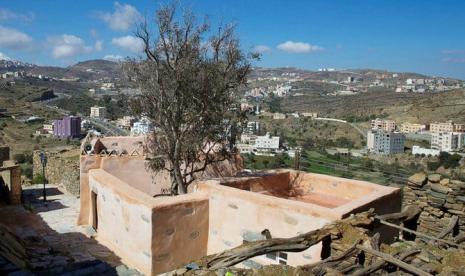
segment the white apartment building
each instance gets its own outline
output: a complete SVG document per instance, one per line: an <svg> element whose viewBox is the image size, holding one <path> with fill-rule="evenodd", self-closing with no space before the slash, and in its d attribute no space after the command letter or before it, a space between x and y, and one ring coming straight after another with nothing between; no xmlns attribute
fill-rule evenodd
<svg viewBox="0 0 465 276"><path fill-rule="evenodd" d="M367 134L367 150L374 153L379 154L389 154L404 153L404 148L405 137L402 133L396 132L386 132L382 130L370 130Z"/></svg>
<svg viewBox="0 0 465 276"><path fill-rule="evenodd" d="M426 156L430 155L431 156L439 156L440 152L440 150L434 149L423 148L419 146L415 145L412 148L412 154L414 155L418 154L420 155L424 154Z"/></svg>
<svg viewBox="0 0 465 276"><path fill-rule="evenodd" d="M259 132L260 128L260 122L256 121L249 121L251 122L247 122L247 124L245 128L243 130L244 133L251 134L257 134Z"/></svg>
<svg viewBox="0 0 465 276"><path fill-rule="evenodd" d="M147 119L146 118L142 118L140 121L136 122L134 122L132 127L131 128L131 136L141 136L149 134L154 128L151 122Z"/></svg>
<svg viewBox="0 0 465 276"><path fill-rule="evenodd" d="M431 142L431 148L434 149L441 151L447 152L451 152L460 150L460 149L464 148L465 144L465 133L457 132L442 132L438 133L432 133Z"/></svg>
<svg viewBox="0 0 465 276"><path fill-rule="evenodd" d="M260 155L261 154L272 155L279 150L279 146L280 136L272 136L268 133L263 136L259 136L247 134L241 134L241 143L237 144L237 147L241 153L250 153L252 152Z"/></svg>
<svg viewBox="0 0 465 276"><path fill-rule="evenodd" d="M90 113L90 117L93 118L104 119L106 116L106 109L105 107L95 106L93 107L91 107Z"/></svg>

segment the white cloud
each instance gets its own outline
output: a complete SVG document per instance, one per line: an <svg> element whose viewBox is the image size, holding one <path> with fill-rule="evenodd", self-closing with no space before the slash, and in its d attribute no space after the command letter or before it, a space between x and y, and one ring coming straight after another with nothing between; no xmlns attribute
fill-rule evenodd
<svg viewBox="0 0 465 276"><path fill-rule="evenodd" d="M95 51L101 51L103 48L103 42L102 40L98 40L98 42L97 40L94 47Z"/></svg>
<svg viewBox="0 0 465 276"><path fill-rule="evenodd" d="M84 41L80 38L76 36L67 34L64 34L59 36L49 38L48 41L52 48L52 56L57 59L65 58L69 58L78 55L82 54L86 54L98 49L99 43L96 43L95 48L91 46L86 45Z"/></svg>
<svg viewBox="0 0 465 276"><path fill-rule="evenodd" d="M4 27L0 25L0 47L15 49L23 49L27 48L31 46L32 38L26 34L19 31L15 29L11 28Z"/></svg>
<svg viewBox="0 0 465 276"><path fill-rule="evenodd" d="M0 53L0 60L10 60L12 59L1 52Z"/></svg>
<svg viewBox="0 0 465 276"><path fill-rule="evenodd" d="M102 58L105 60L112 61L120 61L124 59L125 58L119 55L113 55L109 54L111 55L106 55Z"/></svg>
<svg viewBox="0 0 465 276"><path fill-rule="evenodd" d="M35 17L34 13L31 12L26 14L16 13L8 9L4 8L0 8L0 20L19 20L27 22L33 21Z"/></svg>
<svg viewBox="0 0 465 276"><path fill-rule="evenodd" d="M121 4L115 1L115 11L112 13L101 13L99 17L114 31L128 31L132 26L135 23L143 17L141 15L135 7L128 4Z"/></svg>
<svg viewBox="0 0 465 276"><path fill-rule="evenodd" d="M143 51L144 47L143 41L140 39L136 37L128 35L129 36L124 36L112 39L112 44L113 44L126 50L130 51L134 53L139 53Z"/></svg>
<svg viewBox="0 0 465 276"><path fill-rule="evenodd" d="M465 63L465 57L446 57L442 59L443 62L450 63Z"/></svg>
<svg viewBox="0 0 465 276"><path fill-rule="evenodd" d="M271 52L271 48L269 46L265 45L258 45L253 48L253 50L254 52L262 54L265 53Z"/></svg>
<svg viewBox="0 0 465 276"><path fill-rule="evenodd" d="M325 50L322 47L302 42L287 41L283 43L278 45L277 48L283 51L290 53L307 53Z"/></svg>

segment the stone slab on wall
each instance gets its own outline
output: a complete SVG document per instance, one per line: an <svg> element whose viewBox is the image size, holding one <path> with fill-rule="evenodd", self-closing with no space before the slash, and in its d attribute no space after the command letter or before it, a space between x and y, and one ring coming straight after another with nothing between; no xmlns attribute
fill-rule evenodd
<svg viewBox="0 0 465 276"><path fill-rule="evenodd" d="M439 234L449 223L453 215L458 217L458 231L465 231L465 182L457 180L453 180L442 176L438 174L433 174L427 175L424 173L418 173L409 178L408 184L403 189L403 205L418 205L422 211L418 219L417 226L417 231L431 234L433 236ZM452 237L450 232L447 238Z"/></svg>
<svg viewBox="0 0 465 276"><path fill-rule="evenodd" d="M80 151L77 147L76 149L66 150L59 152L45 152L47 156L47 164L45 173L48 183L58 185L64 187L66 191L76 196L79 196L80 189L79 176L80 175L79 162ZM40 151L33 151L33 174L34 176L42 174L42 165L39 156Z"/></svg>

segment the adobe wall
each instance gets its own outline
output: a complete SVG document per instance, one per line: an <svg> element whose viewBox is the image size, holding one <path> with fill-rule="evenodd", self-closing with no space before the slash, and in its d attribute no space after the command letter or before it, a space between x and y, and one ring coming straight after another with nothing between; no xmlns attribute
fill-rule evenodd
<svg viewBox="0 0 465 276"><path fill-rule="evenodd" d="M152 196L163 193L162 189L170 189L170 178L169 173L165 171L161 171L157 173L153 173L146 167L146 161L144 157L109 157L102 160L101 167L104 170L135 188Z"/></svg>
<svg viewBox="0 0 465 276"><path fill-rule="evenodd" d="M261 232L267 228L273 237L290 237L313 230L318 229L332 220L329 213L322 209L318 210L318 206L310 206L304 203L250 192L234 188L219 185L216 180L202 182L196 184L196 191L208 194L209 198L209 217L210 224L209 229L208 254L214 254L240 245L245 241L264 239ZM317 262L321 259L321 243L302 252L296 253L288 253L288 265L294 265ZM263 264L272 262L261 255L251 260Z"/></svg>
<svg viewBox="0 0 465 276"><path fill-rule="evenodd" d="M167 197L163 199L167 205L161 205L154 207L152 215L152 250L153 256L152 261L153 273L160 273L172 270L182 264L186 264L207 255L207 249L209 230L209 199L203 195L195 194L189 194L175 197Z"/></svg>
<svg viewBox="0 0 465 276"><path fill-rule="evenodd" d="M13 204L21 204L22 187L21 184L21 170L19 165L14 164L14 161L6 161L2 164L5 166L0 166L0 176L3 180L8 190L8 202L6 203Z"/></svg>
<svg viewBox="0 0 465 276"><path fill-rule="evenodd" d="M293 190L299 190L304 193L307 192L316 192L334 196L350 200L354 200L367 195L373 191L374 189L373 183L343 178L320 174L310 173L305 173L296 171L292 171L290 177L291 185Z"/></svg>
<svg viewBox="0 0 465 276"><path fill-rule="evenodd" d="M136 268L141 272L147 275L154 275L171 270L184 263L203 257L207 253L208 230L208 199L202 194L192 194L174 197L165 197L153 198L113 176L101 169L89 171L89 190L97 195L97 214L98 218L97 239L121 257L124 262ZM94 212L90 211L87 220L92 225ZM88 209L92 210L92 198Z"/></svg>

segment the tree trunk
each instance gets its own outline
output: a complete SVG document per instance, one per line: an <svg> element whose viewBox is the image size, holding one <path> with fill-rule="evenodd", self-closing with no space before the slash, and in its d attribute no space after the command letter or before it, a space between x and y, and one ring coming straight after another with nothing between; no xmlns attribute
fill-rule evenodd
<svg viewBox="0 0 465 276"><path fill-rule="evenodd" d="M173 168L174 179L177 184L177 194L186 194L187 192L186 186L183 180L182 173L181 173L180 152L180 145L179 140L176 140L175 145L174 153L174 157L172 162Z"/></svg>

